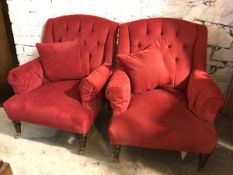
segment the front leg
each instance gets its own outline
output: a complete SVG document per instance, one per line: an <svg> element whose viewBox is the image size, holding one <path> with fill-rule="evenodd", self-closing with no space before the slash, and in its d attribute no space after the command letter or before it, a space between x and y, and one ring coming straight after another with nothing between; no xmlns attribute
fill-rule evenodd
<svg viewBox="0 0 233 175"><path fill-rule="evenodd" d="M21 136L21 125L20 121L12 121L13 123L14 129L15 127L16 134L15 138L17 138Z"/></svg>
<svg viewBox="0 0 233 175"><path fill-rule="evenodd" d="M202 171L206 165L209 157L211 155L207 154L200 154L199 156L199 160L198 171Z"/></svg>
<svg viewBox="0 0 233 175"><path fill-rule="evenodd" d="M81 154L83 154L85 150L86 146L87 139L87 135L83 134L84 135L79 135L79 143L80 145L78 153Z"/></svg>
<svg viewBox="0 0 233 175"><path fill-rule="evenodd" d="M113 145L112 149L113 151L113 161L115 162L119 162L119 158L121 147L120 145Z"/></svg>

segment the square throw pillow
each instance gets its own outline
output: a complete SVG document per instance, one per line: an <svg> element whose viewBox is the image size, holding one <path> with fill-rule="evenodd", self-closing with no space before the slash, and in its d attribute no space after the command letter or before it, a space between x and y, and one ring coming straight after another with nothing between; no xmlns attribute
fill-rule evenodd
<svg viewBox="0 0 233 175"><path fill-rule="evenodd" d="M126 71L131 81L132 85L132 90L136 93L145 92L143 91L151 90L157 87L158 86L165 86L171 83L171 78L165 64L164 65L163 55L159 46L155 43L154 43L146 49L138 52L137 53L125 54L118 54L117 56L119 60L123 65L126 69Z"/></svg>
<svg viewBox="0 0 233 175"><path fill-rule="evenodd" d="M41 64L47 78L51 81L71 80L74 79L82 79L85 75L82 70L82 64L80 56L80 50L79 43L76 39L75 41L70 41L58 43L37 43L36 46L38 50L40 56Z"/></svg>

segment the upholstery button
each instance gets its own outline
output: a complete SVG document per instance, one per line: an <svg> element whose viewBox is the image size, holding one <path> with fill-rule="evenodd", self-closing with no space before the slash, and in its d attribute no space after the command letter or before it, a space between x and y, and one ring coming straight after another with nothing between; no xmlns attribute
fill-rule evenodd
<svg viewBox="0 0 233 175"><path fill-rule="evenodd" d="M177 63L179 60L179 58L177 57L175 59Z"/></svg>
<svg viewBox="0 0 233 175"><path fill-rule="evenodd" d="M177 30L176 35L177 36L179 36L179 32Z"/></svg>
<svg viewBox="0 0 233 175"><path fill-rule="evenodd" d="M161 31L161 35L164 35L163 31Z"/></svg>
<svg viewBox="0 0 233 175"><path fill-rule="evenodd" d="M169 43L168 48L171 48L173 46L170 44Z"/></svg>
<svg viewBox="0 0 233 175"><path fill-rule="evenodd" d="M83 44L86 45L86 41L84 41Z"/></svg>
<svg viewBox="0 0 233 175"><path fill-rule="evenodd" d="M141 43L138 43L138 47L140 48L141 47Z"/></svg>

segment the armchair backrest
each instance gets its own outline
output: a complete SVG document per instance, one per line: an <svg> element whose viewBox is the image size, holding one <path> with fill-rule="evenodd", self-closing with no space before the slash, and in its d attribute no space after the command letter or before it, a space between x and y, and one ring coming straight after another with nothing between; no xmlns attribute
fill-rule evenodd
<svg viewBox="0 0 233 175"><path fill-rule="evenodd" d="M207 30L205 26L182 20L177 19L165 18L152 18L150 19L143 19L127 23L122 24L119 28L119 36L118 53L123 54L134 53L138 51L143 50L149 46L152 42L159 41L161 44L165 62L171 74L174 81L172 85L175 88L184 90L186 89L190 73L193 69L206 70L206 61L207 39Z"/></svg>
<svg viewBox="0 0 233 175"><path fill-rule="evenodd" d="M81 57L83 64L83 70L87 75L99 66L103 64L107 66L111 66L114 52L115 52L115 48L118 24L112 21L102 18L94 16L88 15L70 15L68 16L63 16L55 18L48 19L47 24L46 22L44 33L43 42L49 43L54 42L58 42L71 41L76 39L79 40L80 47L81 47L80 51Z"/></svg>

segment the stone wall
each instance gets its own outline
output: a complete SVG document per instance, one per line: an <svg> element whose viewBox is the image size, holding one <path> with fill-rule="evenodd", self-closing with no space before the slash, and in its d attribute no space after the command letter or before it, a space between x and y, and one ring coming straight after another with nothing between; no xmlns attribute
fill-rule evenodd
<svg viewBox="0 0 233 175"><path fill-rule="evenodd" d="M205 24L208 28L208 71L225 94L226 94L233 72L233 4L232 0L110 0L39 0L7 0L9 11L19 62L22 64L36 57L38 54L34 46L36 42L40 42L44 24L47 19L53 17L69 14L90 14L104 17L119 22L125 22L141 18L156 17L170 17L182 19L198 23Z"/></svg>

